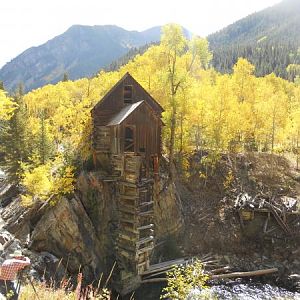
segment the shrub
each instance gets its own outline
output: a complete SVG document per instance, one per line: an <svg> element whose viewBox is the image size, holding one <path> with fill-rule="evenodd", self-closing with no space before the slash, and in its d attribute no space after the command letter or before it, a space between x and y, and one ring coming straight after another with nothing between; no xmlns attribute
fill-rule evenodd
<svg viewBox="0 0 300 300"><path fill-rule="evenodd" d="M203 266L200 260L196 260L194 263L185 267L181 266L174 267L171 271L167 273L167 286L162 290L163 294L161 295L161 299L165 299L180 300L187 299L189 295L192 291L196 289L200 290L206 288L207 288L206 283L209 277L204 272Z"/></svg>

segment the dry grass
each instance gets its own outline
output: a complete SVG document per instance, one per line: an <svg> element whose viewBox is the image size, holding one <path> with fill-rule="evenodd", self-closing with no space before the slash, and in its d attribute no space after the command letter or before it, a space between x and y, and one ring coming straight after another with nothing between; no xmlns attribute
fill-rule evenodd
<svg viewBox="0 0 300 300"><path fill-rule="evenodd" d="M21 300L27 300L31 299L33 300L37 299L44 300L73 300L77 299L76 296L75 292L69 291L67 291L61 288L55 290L44 285L39 283L34 283L36 294L32 286L28 283L21 288L21 290L19 298Z"/></svg>
<svg viewBox="0 0 300 300"><path fill-rule="evenodd" d="M107 289L107 285L110 280L117 262L115 262L112 267L107 279L102 287L101 286L102 274L99 279L97 287L96 287L91 284L82 288L83 274L79 271L77 278L77 283L76 288L71 282L71 278L64 277L57 285L55 281L51 280L47 283L38 281L32 282L29 277L25 278L26 282L22 285L19 297L18 299L23 300L89 300L111 300L111 293L109 289ZM61 259L59 263L57 268L58 268L63 259Z"/></svg>
<svg viewBox="0 0 300 300"><path fill-rule="evenodd" d="M106 289L101 289L101 291L97 291L93 288L89 287L81 291L81 296L77 295L75 291L68 290L61 287L56 289L49 287L42 283L34 282L34 286L35 290L33 288L31 284L27 283L23 286L22 286L19 298L21 300L79 300L83 300L87 299L96 300L111 300L110 292Z"/></svg>

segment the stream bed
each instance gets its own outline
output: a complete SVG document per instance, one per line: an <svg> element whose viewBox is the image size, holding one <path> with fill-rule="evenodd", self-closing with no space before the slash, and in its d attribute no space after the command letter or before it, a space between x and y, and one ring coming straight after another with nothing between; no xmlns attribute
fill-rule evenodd
<svg viewBox="0 0 300 300"><path fill-rule="evenodd" d="M233 281L225 284L215 285L209 288L209 293L203 293L209 296L205 299L232 300L239 300L237 299L246 300L257 300L286 299L291 299L300 300L300 293L296 292L289 291L284 288L278 287L270 284L254 283L244 283ZM187 300L203 299L204 298L198 297L202 294L198 291L193 291L190 296Z"/></svg>
<svg viewBox="0 0 300 300"><path fill-rule="evenodd" d="M295 291L291 291L281 287L267 283L261 283L258 281L254 282L248 281L236 280L234 281L229 281L225 283L210 286L207 290L202 293L198 290L191 291L190 295L186 300L259 300L300 300L300 293ZM156 300L160 299L160 296L163 285L159 284L149 284L141 286L136 292L135 295L135 300Z"/></svg>

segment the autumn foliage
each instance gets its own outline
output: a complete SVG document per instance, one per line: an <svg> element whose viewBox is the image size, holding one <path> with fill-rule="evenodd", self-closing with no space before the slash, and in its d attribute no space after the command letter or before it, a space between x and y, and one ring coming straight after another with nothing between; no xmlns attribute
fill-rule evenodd
<svg viewBox="0 0 300 300"><path fill-rule="evenodd" d="M225 152L268 151L272 153L286 151L298 156L299 152L300 126L300 86L271 74L264 77L255 77L254 68L246 59L240 58L234 67L232 74L222 75L210 67L211 54L208 49L208 44L205 39L195 38L190 41L185 38L180 27L176 25L167 25L164 29L161 44L150 47L143 55L138 55L131 61L117 71L111 72L102 71L92 78L60 82L55 85L47 85L22 96L22 102L26 110L26 119L24 133L24 146L27 150L19 169L22 184L28 189L24 199L28 203L35 195L44 200L54 194L69 193L75 181L74 172L82 167L83 163L91 158L91 121L90 110L127 71L166 109L162 119L166 125L163 134L163 147L165 152L172 156L196 149L205 149L216 153ZM1 118L6 120L4 126L10 126L8 120L17 105L0 90L0 106Z"/></svg>

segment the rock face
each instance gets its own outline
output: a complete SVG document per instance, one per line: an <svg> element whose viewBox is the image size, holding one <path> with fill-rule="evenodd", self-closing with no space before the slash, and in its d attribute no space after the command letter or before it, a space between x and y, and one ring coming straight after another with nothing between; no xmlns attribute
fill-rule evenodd
<svg viewBox="0 0 300 300"><path fill-rule="evenodd" d="M102 256L105 257L106 264L111 264L114 262L113 251L115 239L114 232L117 226L117 218L116 216L117 212L115 194L115 187L113 183L105 182L97 177L97 173L90 172L88 173L82 173L77 180L77 184L81 200L84 208L88 215L95 229L98 238L101 242Z"/></svg>
<svg viewBox="0 0 300 300"><path fill-rule="evenodd" d="M10 232L14 237L18 239L24 244L26 244L29 235L33 228L39 220L45 210L41 209L42 203L35 203L32 207L28 208L22 206L20 196L16 196L2 211L1 216L5 223L4 228Z"/></svg>
<svg viewBox="0 0 300 300"><path fill-rule="evenodd" d="M26 252L35 262L37 272L43 273L43 266L47 265L47 271L49 276L59 261L62 257L62 274L67 270L68 274L77 275L79 267L83 273L87 283L98 279L102 272L105 276L111 269L116 259L116 239L118 231L118 205L116 196L118 187L115 182L106 180L99 172L82 172L77 181L77 191L71 200L63 197L59 200L55 206L45 205L39 201L29 208L22 207L20 197L14 198L1 213L5 228L9 233L0 236L0 243L4 244L9 240L18 239L18 243L13 248L27 248ZM166 184L162 182L160 190L156 191L156 204L154 208L155 237L158 242L172 235L176 235L182 227L183 221L180 198L174 184ZM57 258L54 262L47 263L49 256ZM42 252L48 255L42 255L46 259L38 259ZM118 263L114 275L118 274ZM5 252L11 253L13 249Z"/></svg>
<svg viewBox="0 0 300 300"><path fill-rule="evenodd" d="M103 257L100 256L103 251L101 242L98 238L94 227L81 202L75 199L69 200L62 198L58 203L44 214L32 232L30 248L38 252L45 251L49 251L58 257L62 257L68 265L68 270L73 273L77 272L80 265L86 276L92 278L97 277L103 271L100 266L103 266Z"/></svg>
<svg viewBox="0 0 300 300"><path fill-rule="evenodd" d="M78 179L78 188L80 192L80 197L86 211L90 217L98 236L101 241L101 252L105 258L105 265L110 267L115 259L115 253L116 241L118 234L118 207L116 194L118 188L114 182L107 182L101 178L100 174L96 172L83 173ZM156 241L161 241L166 239L170 236L178 236L183 228L184 223L181 205L181 200L174 183L168 184L162 181L159 190L154 192L156 194L155 198L154 213L154 233Z"/></svg>
<svg viewBox="0 0 300 300"><path fill-rule="evenodd" d="M164 189L159 192L157 203L155 207L155 233L158 240L166 238L171 235L179 235L184 226L183 215L181 200L176 187L175 183L171 183L166 185Z"/></svg>
<svg viewBox="0 0 300 300"><path fill-rule="evenodd" d="M55 206L47 206L42 203L36 202L32 207L28 208L23 207L20 202L20 198L16 197L1 212L2 221L1 219L0 244L5 248L2 254L2 258L16 249L23 249L29 257L36 261L37 268L36 269L42 273L45 266L44 260L40 257L44 257L43 253L50 253L45 256L57 257L56 262L62 257L62 266L71 274L77 274L80 266L84 274L84 278L89 282L97 277L103 272L105 272L105 265L108 264L104 255L104 243L102 243L96 230L80 199L71 199L61 198ZM54 275L56 263L51 263L47 268L50 277ZM50 261L47 257L45 261Z"/></svg>

